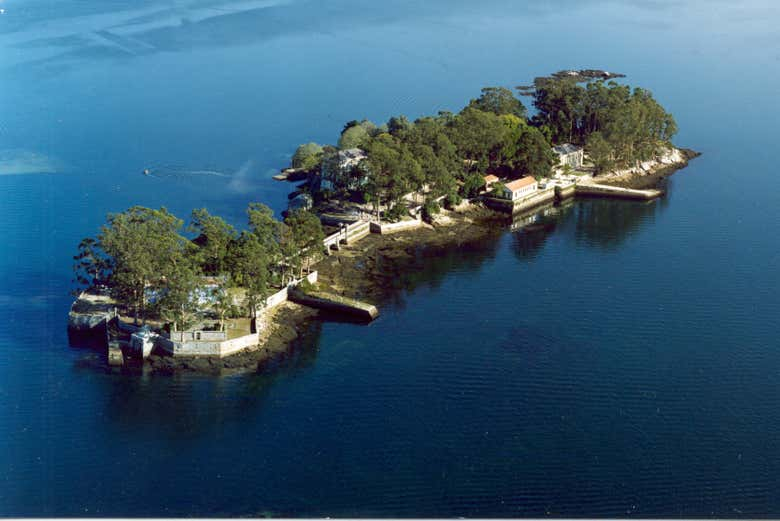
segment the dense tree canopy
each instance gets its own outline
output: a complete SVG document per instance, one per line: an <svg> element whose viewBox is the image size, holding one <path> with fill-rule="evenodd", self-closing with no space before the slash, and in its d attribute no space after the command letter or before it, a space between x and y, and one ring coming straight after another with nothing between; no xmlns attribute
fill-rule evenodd
<svg viewBox="0 0 780 521"><path fill-rule="evenodd" d="M296 150L292 158L292 167L309 170L319 166L321 160L323 149L321 146L314 142L310 142L299 146Z"/></svg>
<svg viewBox="0 0 780 521"><path fill-rule="evenodd" d="M144 312L147 300L146 287L152 287L163 293L170 282L178 278L181 271L191 270L193 245L179 233L184 222L171 214L164 208L157 210L135 206L125 212L116 214L109 214L107 224L102 227L98 238L101 249L111 261L112 271L109 280L112 291L116 297L133 305L137 315Z"/></svg>
<svg viewBox="0 0 780 521"><path fill-rule="evenodd" d="M569 142L585 145L590 155L597 155L602 169L617 163L628 164L650 158L657 153L659 146L668 144L678 129L674 118L662 108L647 90L619 84L613 81L606 83L602 80L588 81L585 86L572 79L547 78L537 84L534 93L534 104L538 111L534 119L535 124L548 130L554 142ZM590 138L598 132L598 137Z"/></svg>
<svg viewBox="0 0 780 521"><path fill-rule="evenodd" d="M222 318L229 304L224 292L232 286L244 288L251 317L270 290L271 283L285 283L289 263L285 256L294 258L294 265L299 275L320 252L316 247L324 238L319 217L303 209L290 214L285 223L277 221L269 207L259 203L251 203L247 210L249 229L238 234L234 228L219 217L211 215L205 208L193 210L188 231L196 235L192 241L180 234L184 222L162 208L158 210L135 206L124 212L109 215L97 238L85 238L79 245L79 252L74 258L75 282L84 289L105 283L117 299L132 309L135 318L146 318L151 314L176 326L189 323L198 309L197 294L199 289L217 279L222 286L214 306Z"/></svg>
<svg viewBox="0 0 780 521"><path fill-rule="evenodd" d="M526 115L526 111L525 107L520 100L513 95L512 91L504 87L484 87L480 98L470 100L469 106L485 112L491 112L497 115L502 115L509 114L525 119Z"/></svg>

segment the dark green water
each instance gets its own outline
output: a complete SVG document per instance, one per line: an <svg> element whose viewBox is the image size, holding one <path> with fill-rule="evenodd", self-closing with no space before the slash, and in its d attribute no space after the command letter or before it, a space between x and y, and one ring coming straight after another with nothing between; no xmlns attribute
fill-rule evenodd
<svg viewBox="0 0 780 521"><path fill-rule="evenodd" d="M0 174L0 196L0 515L36 515L545 516L780 516L780 428L778 316L780 309L780 184L776 164L780 53L779 10L772 2L558 2L532 8L512 2L386 2L381 6L346 1L285 3L147 0L140 2L6 0L0 26ZM300 141L333 141L345 120L455 111L485 85L515 85L560 68L598 67L628 74L628 81L650 89L679 121L677 143L705 153L671 181L666 197L650 204L585 199L544 218L545 230L529 233L511 231L440 257L421 259L371 326L313 322L307 337L273 373L221 377L110 375L91 351L69 347L65 332L71 257L80 238L94 233L107 214L135 204L167 207L183 217L199 205L241 224L246 203L257 199L281 210L288 186L269 180ZM143 177L139 172L149 166L222 172L230 176Z"/></svg>

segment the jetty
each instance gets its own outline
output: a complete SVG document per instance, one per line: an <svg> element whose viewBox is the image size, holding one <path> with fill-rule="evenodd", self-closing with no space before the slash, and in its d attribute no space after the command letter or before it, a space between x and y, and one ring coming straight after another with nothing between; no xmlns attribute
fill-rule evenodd
<svg viewBox="0 0 780 521"><path fill-rule="evenodd" d="M371 321L378 317L379 313L378 309L373 305L354 299L322 291L305 290L298 288L289 290L289 299L294 302L311 307L324 310L352 316L359 319L364 320Z"/></svg>
<svg viewBox="0 0 780 521"><path fill-rule="evenodd" d="M634 189L589 182L581 182L576 185L576 194L597 197L606 197L623 199L644 200L650 200L662 196L664 191L656 189Z"/></svg>

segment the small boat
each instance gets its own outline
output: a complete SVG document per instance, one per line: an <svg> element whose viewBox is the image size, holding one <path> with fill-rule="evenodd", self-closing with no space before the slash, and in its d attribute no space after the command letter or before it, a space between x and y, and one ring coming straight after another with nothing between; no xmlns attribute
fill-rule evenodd
<svg viewBox="0 0 780 521"><path fill-rule="evenodd" d="M151 170L148 168L147 168L143 170L143 175L150 176L151 174Z"/></svg>

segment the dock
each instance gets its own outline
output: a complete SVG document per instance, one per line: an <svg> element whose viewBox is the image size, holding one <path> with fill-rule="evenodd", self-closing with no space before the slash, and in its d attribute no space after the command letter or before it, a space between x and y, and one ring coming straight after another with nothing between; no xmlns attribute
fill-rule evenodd
<svg viewBox="0 0 780 521"><path fill-rule="evenodd" d="M294 302L307 306L348 315L364 320L371 321L378 317L379 313L378 309L373 305L350 298L321 291L304 291L297 289L289 290L289 299Z"/></svg>
<svg viewBox="0 0 780 521"><path fill-rule="evenodd" d="M643 200L650 200L661 196L665 192L655 189L633 189L601 184L584 182L576 184L576 195L582 195L598 197L607 197L624 199Z"/></svg>

